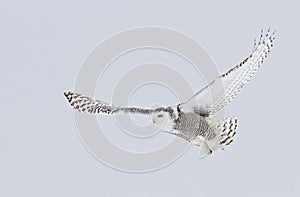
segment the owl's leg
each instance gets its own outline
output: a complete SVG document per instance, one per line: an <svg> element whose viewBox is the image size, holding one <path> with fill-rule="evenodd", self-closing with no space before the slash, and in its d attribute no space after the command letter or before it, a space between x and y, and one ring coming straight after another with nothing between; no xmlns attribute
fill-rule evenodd
<svg viewBox="0 0 300 197"><path fill-rule="evenodd" d="M213 151L210 149L206 141L205 139L204 141L204 138L200 136L196 137L193 141L192 139L192 143L193 143L200 146L199 157L202 158L206 157L208 155L212 154Z"/></svg>
<svg viewBox="0 0 300 197"><path fill-rule="evenodd" d="M202 158L203 158L211 154L212 154L213 151L209 148L208 144L204 141L201 146L200 148L199 157Z"/></svg>

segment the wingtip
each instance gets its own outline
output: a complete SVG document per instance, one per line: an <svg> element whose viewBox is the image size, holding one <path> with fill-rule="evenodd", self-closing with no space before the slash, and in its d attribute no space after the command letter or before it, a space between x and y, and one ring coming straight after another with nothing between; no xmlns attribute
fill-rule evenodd
<svg viewBox="0 0 300 197"><path fill-rule="evenodd" d="M70 91L67 91L63 92L64 96L67 97L69 95L70 95L71 92Z"/></svg>
<svg viewBox="0 0 300 197"><path fill-rule="evenodd" d="M70 103L72 99L72 97L71 95L73 94L69 91L67 92L65 92L63 93L66 98Z"/></svg>

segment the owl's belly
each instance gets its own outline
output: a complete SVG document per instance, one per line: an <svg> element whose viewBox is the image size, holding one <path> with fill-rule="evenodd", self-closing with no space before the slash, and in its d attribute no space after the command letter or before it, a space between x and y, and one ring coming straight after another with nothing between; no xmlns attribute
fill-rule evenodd
<svg viewBox="0 0 300 197"><path fill-rule="evenodd" d="M211 139L216 136L215 135L212 128L210 126L205 119L205 118L195 113L182 113L180 116L180 121L176 124L175 129L179 131L180 131L180 135L184 138L190 141L194 140L197 137L202 137L207 140Z"/></svg>

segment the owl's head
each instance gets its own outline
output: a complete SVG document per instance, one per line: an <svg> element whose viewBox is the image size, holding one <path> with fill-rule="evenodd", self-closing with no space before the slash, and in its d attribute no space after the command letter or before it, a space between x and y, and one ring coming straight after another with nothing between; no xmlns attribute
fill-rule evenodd
<svg viewBox="0 0 300 197"><path fill-rule="evenodd" d="M170 131L174 129L175 121L177 117L177 115L173 108L169 107L167 108L159 108L155 109L155 110L151 115L152 123L157 127L164 131Z"/></svg>

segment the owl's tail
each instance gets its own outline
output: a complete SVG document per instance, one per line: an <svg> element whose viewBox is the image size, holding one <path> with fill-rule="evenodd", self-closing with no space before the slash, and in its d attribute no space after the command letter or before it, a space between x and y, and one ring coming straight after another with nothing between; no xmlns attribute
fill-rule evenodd
<svg viewBox="0 0 300 197"><path fill-rule="evenodd" d="M235 117L228 117L218 122L215 126L215 131L217 134L217 135L213 141L209 142L208 141L208 145L212 151L214 151L218 149L222 149L223 150L226 146L230 145L233 141L233 137L235 136L238 123L238 119Z"/></svg>

